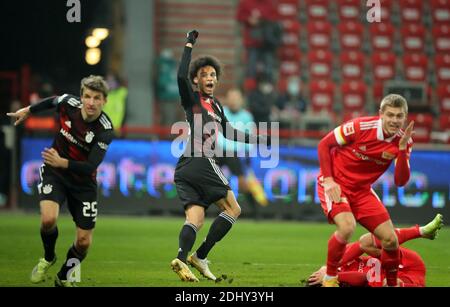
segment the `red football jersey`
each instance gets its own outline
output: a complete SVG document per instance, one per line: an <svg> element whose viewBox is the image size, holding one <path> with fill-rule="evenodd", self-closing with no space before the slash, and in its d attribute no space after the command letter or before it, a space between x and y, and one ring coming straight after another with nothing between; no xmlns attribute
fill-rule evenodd
<svg viewBox="0 0 450 307"><path fill-rule="evenodd" d="M339 146L335 147L331 152L331 156L333 176L334 180L339 184L351 189L356 187L363 188L369 188L389 167L392 162L397 158L399 151L399 141L404 134L403 130L390 137L386 137L382 128L382 120L378 115L371 117L362 117L351 120L334 129L334 135ZM408 161L412 148L412 139L410 139L407 148L407 157Z"/></svg>
<svg viewBox="0 0 450 307"><path fill-rule="evenodd" d="M398 269L398 278L402 280L405 286L410 287L412 286L417 287L425 287L425 283L426 267L421 257L415 252L400 246L400 261ZM371 287L380 287L383 285L383 281L385 277L385 273L382 269L381 261L377 258L366 256L361 256L338 268L339 272L358 272L366 274L367 281L367 285Z"/></svg>

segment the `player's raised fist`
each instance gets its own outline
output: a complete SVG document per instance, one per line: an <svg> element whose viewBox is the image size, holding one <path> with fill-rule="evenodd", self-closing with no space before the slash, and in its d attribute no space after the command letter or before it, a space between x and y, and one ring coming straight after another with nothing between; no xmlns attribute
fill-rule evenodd
<svg viewBox="0 0 450 307"><path fill-rule="evenodd" d="M194 45L199 35L199 32L197 30L193 30L187 33L187 43L192 43L190 44Z"/></svg>

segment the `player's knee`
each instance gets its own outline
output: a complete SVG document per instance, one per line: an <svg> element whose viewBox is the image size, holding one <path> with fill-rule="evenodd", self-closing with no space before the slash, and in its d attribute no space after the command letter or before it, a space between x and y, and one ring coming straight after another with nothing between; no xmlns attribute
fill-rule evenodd
<svg viewBox="0 0 450 307"><path fill-rule="evenodd" d="M235 218L236 219L240 216L241 212L241 208L238 204L237 206L231 208L226 211L227 213L228 214Z"/></svg>
<svg viewBox="0 0 450 307"><path fill-rule="evenodd" d="M41 221L41 228L45 231L46 231L50 230L56 226L56 224L57 220L55 216L42 216Z"/></svg>
<svg viewBox="0 0 450 307"><path fill-rule="evenodd" d="M356 225L354 220L347 220L345 221L340 223L338 230L339 235L345 240L348 242L351 238L354 232Z"/></svg>
<svg viewBox="0 0 450 307"><path fill-rule="evenodd" d="M383 248L392 249L398 248L398 239L395 233L391 233L393 234L390 234L381 240L381 243Z"/></svg>
<svg viewBox="0 0 450 307"><path fill-rule="evenodd" d="M361 248L362 249L364 250L373 246L373 244L371 234L366 233L360 237L359 241Z"/></svg>

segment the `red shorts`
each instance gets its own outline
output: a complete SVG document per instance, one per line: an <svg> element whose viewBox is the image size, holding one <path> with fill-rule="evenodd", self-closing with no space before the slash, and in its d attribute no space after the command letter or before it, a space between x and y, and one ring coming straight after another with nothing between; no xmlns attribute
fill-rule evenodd
<svg viewBox="0 0 450 307"><path fill-rule="evenodd" d="M318 194L325 216L327 216L329 223L334 223L334 217L341 212L351 212L357 221L368 230L373 233L377 226L391 219L385 207L373 190L352 191L341 186L341 197L340 202L337 203L332 201L325 195L323 186L321 182L322 177L319 177L317 185L318 190Z"/></svg>

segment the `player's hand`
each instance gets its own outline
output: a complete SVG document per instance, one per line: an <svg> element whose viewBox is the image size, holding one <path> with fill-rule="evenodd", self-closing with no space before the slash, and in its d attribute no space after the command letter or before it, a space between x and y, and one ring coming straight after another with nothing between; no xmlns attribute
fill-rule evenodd
<svg viewBox="0 0 450 307"><path fill-rule="evenodd" d="M30 111L30 107L26 107L26 108L19 109L19 110L13 113L7 113L6 115L15 119L14 126L17 126L30 116L31 112Z"/></svg>
<svg viewBox="0 0 450 307"><path fill-rule="evenodd" d="M57 151L53 148L47 149L49 148L44 148L44 151L41 153L45 164L53 167L60 168L64 167L63 163L63 159L62 159Z"/></svg>
<svg viewBox="0 0 450 307"><path fill-rule="evenodd" d="M199 35L199 32L197 30L193 30L187 33L187 43L189 43L193 45L195 44L197 39Z"/></svg>
<svg viewBox="0 0 450 307"><path fill-rule="evenodd" d="M326 267L324 266L317 271L312 274L308 279L308 286L316 286L321 284L326 273Z"/></svg>
<svg viewBox="0 0 450 307"><path fill-rule="evenodd" d="M415 131L413 131L414 125L414 121L411 121L405 130L404 133L403 137L400 139L399 144L399 149L401 150L405 150L407 147L408 142L413 135L414 135Z"/></svg>
<svg viewBox="0 0 450 307"><path fill-rule="evenodd" d="M328 178L324 178L323 187L324 185L324 191L327 196L334 202L336 203L340 202L341 196L341 190L340 185L336 183L332 177L326 177Z"/></svg>

